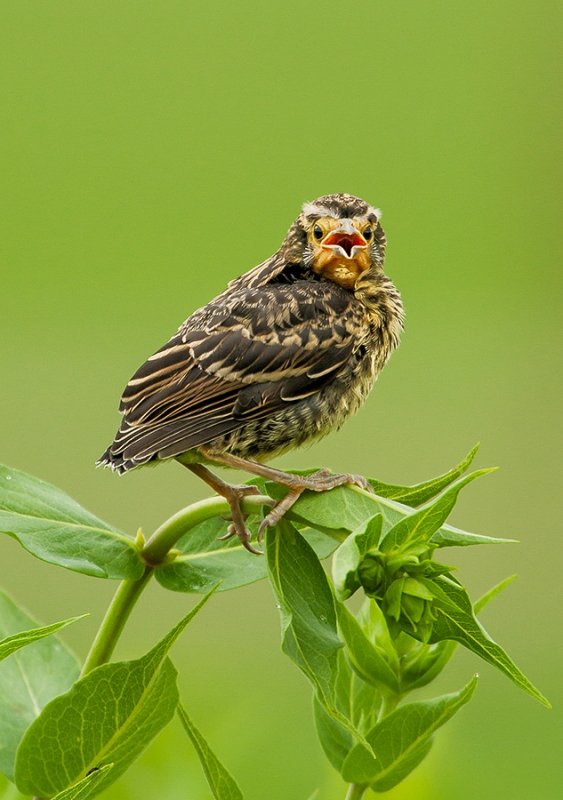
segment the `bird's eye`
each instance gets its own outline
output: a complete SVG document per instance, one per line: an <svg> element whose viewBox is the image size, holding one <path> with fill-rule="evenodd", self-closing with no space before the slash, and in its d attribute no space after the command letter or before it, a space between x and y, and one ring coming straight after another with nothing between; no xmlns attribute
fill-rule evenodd
<svg viewBox="0 0 563 800"><path fill-rule="evenodd" d="M314 238L318 240L322 239L323 235L323 231L319 225L315 225L313 231Z"/></svg>
<svg viewBox="0 0 563 800"><path fill-rule="evenodd" d="M372 235L372 228L369 226L364 230L363 235L365 240L368 241L371 239Z"/></svg>

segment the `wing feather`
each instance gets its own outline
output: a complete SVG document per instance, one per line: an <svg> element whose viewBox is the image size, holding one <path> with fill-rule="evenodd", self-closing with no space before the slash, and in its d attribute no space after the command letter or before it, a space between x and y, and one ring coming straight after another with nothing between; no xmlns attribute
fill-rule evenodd
<svg viewBox="0 0 563 800"><path fill-rule="evenodd" d="M321 391L349 361L358 345L357 332L361 310L353 294L332 283L299 282L244 288L225 293L191 316L172 339L145 362L130 380L123 394L120 409L124 417L114 442L100 461L126 469L156 457L167 458L205 444L254 420L263 419L287 406Z"/></svg>

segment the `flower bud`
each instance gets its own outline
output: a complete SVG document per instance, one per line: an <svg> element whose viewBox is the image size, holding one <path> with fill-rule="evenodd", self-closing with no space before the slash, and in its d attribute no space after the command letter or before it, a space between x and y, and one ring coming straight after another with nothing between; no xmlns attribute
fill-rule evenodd
<svg viewBox="0 0 563 800"><path fill-rule="evenodd" d="M358 568L358 576L361 584L365 592L368 596L382 596L385 579L385 570L379 558L371 553L367 553Z"/></svg>

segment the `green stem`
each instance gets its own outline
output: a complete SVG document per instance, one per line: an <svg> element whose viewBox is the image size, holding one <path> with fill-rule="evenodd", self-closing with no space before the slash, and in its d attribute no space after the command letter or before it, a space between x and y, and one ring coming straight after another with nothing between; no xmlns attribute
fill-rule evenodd
<svg viewBox="0 0 563 800"><path fill-rule="evenodd" d="M395 710L401 700L401 696L396 694L386 694L383 699L383 703L381 709L378 721L379 721L388 715Z"/></svg>
<svg viewBox="0 0 563 800"><path fill-rule="evenodd" d="M128 580L121 582L112 600L92 645L82 670L82 677L97 667L109 661L132 610L156 569L168 560L170 551L182 536L195 526L206 520L222 514L228 514L230 510L228 502L219 496L201 501L181 510L170 518L154 532L139 555L145 563L143 575L137 580ZM272 506L273 502L271 498L259 495L252 495L243 499L240 506L244 514L255 513L264 505Z"/></svg>
<svg viewBox="0 0 563 800"><path fill-rule="evenodd" d="M158 566L162 563L168 553L185 533L196 525L215 516L230 514L230 507L227 501L221 497L214 497L193 504L181 510L171 517L153 533L142 551L142 558L151 565ZM270 497L258 495L251 495L244 498L241 503L242 514L256 513L262 506L267 505L271 506L275 503Z"/></svg>
<svg viewBox="0 0 563 800"><path fill-rule="evenodd" d="M368 784L357 784L355 783L350 785L348 792L346 796L346 800L360 800L362 799L368 787Z"/></svg>
<svg viewBox="0 0 563 800"><path fill-rule="evenodd" d="M110 604L92 645L82 670L81 677L86 675L95 668L109 661L126 623L139 597L152 576L154 568L146 564L143 576L136 581L128 580L121 582Z"/></svg>

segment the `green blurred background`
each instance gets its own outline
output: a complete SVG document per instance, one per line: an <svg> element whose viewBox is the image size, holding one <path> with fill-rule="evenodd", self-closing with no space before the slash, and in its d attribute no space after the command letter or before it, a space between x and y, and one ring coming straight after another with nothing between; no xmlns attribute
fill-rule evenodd
<svg viewBox="0 0 563 800"><path fill-rule="evenodd" d="M469 653L459 653L432 692L457 690L478 668L482 681L474 701L440 733L429 760L389 797L393 800L554 800L562 797L561 490L561 106L562 6L549 0L446 0L237 2L4 0L0 6L1 158L0 170L1 328L0 460L62 487L89 509L133 534L140 524L147 533L178 508L206 494L207 488L175 464L118 477L93 465L115 433L119 393L136 367L171 335L187 315L277 248L302 202L328 192L349 191L382 208L389 241L387 270L403 294L407 312L406 334L363 411L337 435L277 463L295 467L326 465L403 483L425 480L451 467L480 439L479 466L498 464L502 470L465 490L452 520L469 530L521 539L520 546L448 551L474 597L514 571L520 578L482 615L489 630L555 705L550 713ZM279 622L270 589L265 583L215 597L174 648L185 704L251 800L305 800L319 786L318 800L343 799L346 788L324 759L313 730L309 685L279 650ZM64 637L83 656L116 585L44 565L1 537L0 583L44 623L88 611L92 614ZM179 724L173 723L105 797L109 800L207 800L210 795ZM135 657L157 640L194 602L194 597L165 593L156 583L146 591L119 646L118 657Z"/></svg>

